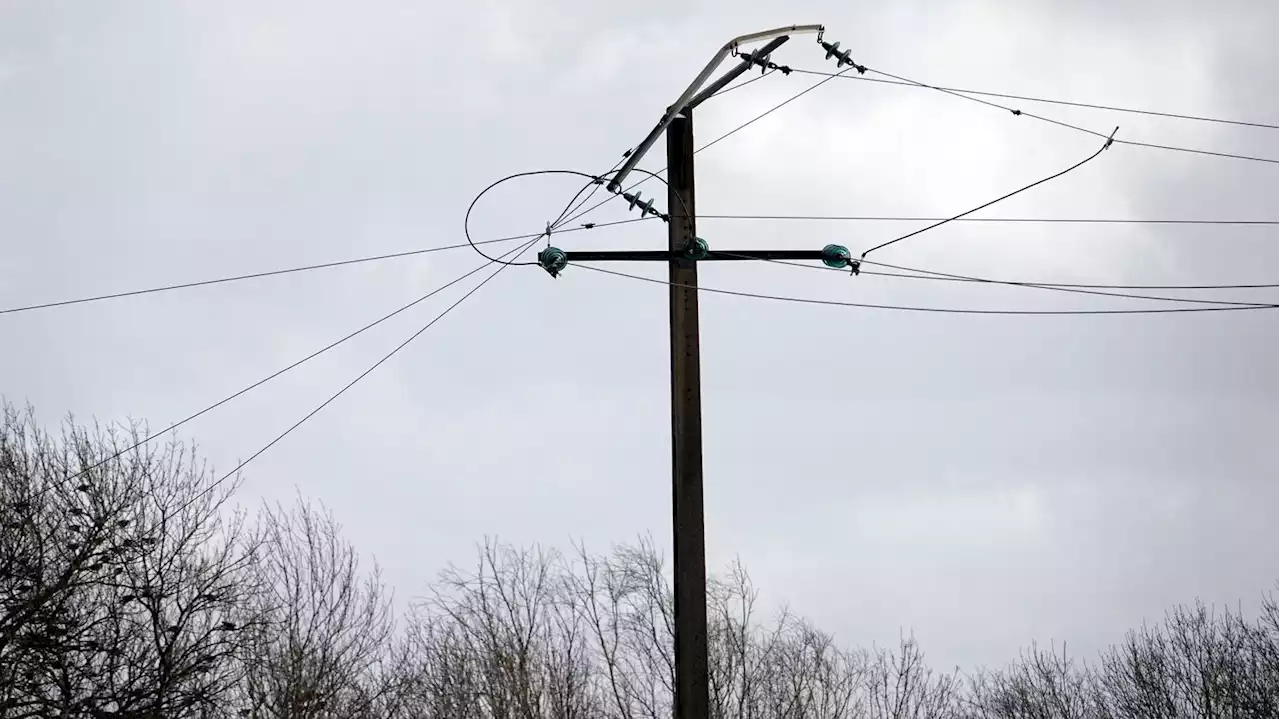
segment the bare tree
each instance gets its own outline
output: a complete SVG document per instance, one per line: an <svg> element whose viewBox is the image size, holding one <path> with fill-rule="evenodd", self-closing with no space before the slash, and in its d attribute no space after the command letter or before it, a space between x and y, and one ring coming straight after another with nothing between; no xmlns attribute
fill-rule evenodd
<svg viewBox="0 0 1280 719"><path fill-rule="evenodd" d="M896 652L880 649L874 653L868 672L866 703L869 719L943 719L960 716L961 684L956 676L937 674L925 664L924 655L914 637L904 636Z"/></svg>
<svg viewBox="0 0 1280 719"><path fill-rule="evenodd" d="M195 458L195 448L172 441L158 449L138 449L138 426L90 431L68 422L59 441L40 431L31 412L19 413L6 405L0 435L0 541L6 549L0 572L0 655L5 691L0 697L5 717L61 715L163 717L215 716L234 682L231 658L237 643L237 629L253 621L244 604L247 559L255 547L240 518L223 510L236 481L220 482Z"/></svg>
<svg viewBox="0 0 1280 719"><path fill-rule="evenodd" d="M1075 719L1145 717L1172 719L1258 717L1277 717L1277 617L1274 593L1264 597L1261 617L1250 622L1241 611L1217 611L1201 603L1173 608L1160 625L1145 625L1129 633L1122 643L1103 652L1097 666L1077 664L1062 651L1032 649L1009 667L997 672L981 672L970 681L966 705L967 715L976 719Z"/></svg>
<svg viewBox="0 0 1280 719"><path fill-rule="evenodd" d="M580 546L573 562L552 553L484 545L476 571L464 574L455 568L443 573L430 600L417 605L412 625L418 656L421 713L409 716L514 717L521 719L666 719L672 710L673 658L672 594L662 559L648 540L635 545L616 547L606 555L593 555ZM839 650L832 639L783 612L774 623L760 623L755 614L756 593L744 569L735 564L726 575L709 579L709 643L712 716L718 719L839 719L863 716L867 662L864 654Z"/></svg>
<svg viewBox="0 0 1280 719"><path fill-rule="evenodd" d="M398 687L394 664L394 620L390 596L376 566L366 575L361 573L358 552L341 537L340 526L329 512L313 507L300 498L291 510L280 507L263 509L258 516L263 542L252 566L257 590L252 599L259 621L245 635L240 658L245 673L242 688L245 713L256 719L307 719L312 717L355 719L369 715L376 707L385 712Z"/></svg>
<svg viewBox="0 0 1280 719"><path fill-rule="evenodd" d="M769 719L854 719L866 716L866 694L869 666L866 652L840 650L831 636L816 629L807 623L785 613L775 629L757 634L762 659L753 682L757 688L741 711L727 716Z"/></svg>
<svg viewBox="0 0 1280 719"><path fill-rule="evenodd" d="M413 618L412 636L422 673L416 687L422 704L433 708L436 716L588 719L596 716L586 633L568 599L565 566L557 553L536 550L519 550L487 542L479 549L475 571L465 572L453 566L441 574L430 598L417 604Z"/></svg>
<svg viewBox="0 0 1280 719"><path fill-rule="evenodd" d="M137 426L85 429L68 422L59 438L41 432L32 414L5 405L0 420L0 719L53 716L134 719L664 719L672 712L674 624L670 575L651 540L594 555L579 545L574 556L485 542L471 570L449 567L412 611L404 631L397 631L390 595L375 566L366 572L331 514L300 499L291 507L264 508L253 525L228 505L239 478L213 475L196 457L194 448L176 441L142 450ZM1266 596L1258 618L1197 605L1172 609L1161 624L1138 628L1093 664L1076 664L1063 648L1032 648L1002 670L980 672L968 681L930 670L915 639L905 635L894 650L853 651L786 611L763 619L756 589L741 564L708 579L709 719L1097 719L1279 716L1280 623L1274 591Z"/></svg>
<svg viewBox="0 0 1280 719"><path fill-rule="evenodd" d="M1076 663L1067 653L1065 643L1059 652L1052 647L1042 649L1033 644L1031 648L1020 656L1019 660L999 672L981 671L970 679L966 704L966 715L975 719L1089 719L1105 715L1104 709L1099 705L1095 676L1089 669Z"/></svg>
<svg viewBox="0 0 1280 719"><path fill-rule="evenodd" d="M674 680L674 600L661 558L650 541L642 539L637 546L617 546L610 555L594 556L579 545L576 565L568 578L569 599L590 636L597 676L596 684L608 703L608 715L622 719L655 719L671 715Z"/></svg>
<svg viewBox="0 0 1280 719"><path fill-rule="evenodd" d="M1273 594L1264 600L1263 615L1256 621L1249 621L1241 611L1218 611L1199 602L1190 607L1180 606L1169 612L1162 625L1142 627L1129 633L1122 644L1104 652L1099 669L1099 697L1107 716L1137 716L1176 719L1195 717L1275 717L1279 711L1277 692L1278 673L1275 601Z"/></svg>
<svg viewBox="0 0 1280 719"><path fill-rule="evenodd" d="M1280 581L1262 597L1259 617L1256 625L1257 631L1250 634L1253 640L1253 659L1259 664L1258 676L1262 684L1269 688L1280 684L1280 603L1277 598L1277 592L1280 588Z"/></svg>

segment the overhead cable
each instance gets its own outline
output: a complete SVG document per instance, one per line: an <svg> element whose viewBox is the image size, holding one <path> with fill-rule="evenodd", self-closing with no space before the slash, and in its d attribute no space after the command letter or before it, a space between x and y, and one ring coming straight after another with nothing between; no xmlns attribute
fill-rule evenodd
<svg viewBox="0 0 1280 719"><path fill-rule="evenodd" d="M171 432L221 406L290 371L421 303L452 286L483 270L489 263L479 266L356 330L279 370L158 431L150 434L133 444L65 478L65 481L73 480L119 457ZM523 247L506 252L502 257L514 255L521 251ZM540 235L534 235L531 242L535 242Z"/></svg>
<svg viewBox="0 0 1280 719"><path fill-rule="evenodd" d="M699 286L695 287L653 278L630 274L579 263L578 267L601 273L644 282L696 290L715 294L801 304L913 312L979 315L1056 316L1081 315L1134 315L1237 311L1276 309L1279 305L1247 305L1224 307L1187 307L1136 309L1056 310L988 310L875 304L793 297L736 291Z"/></svg>
<svg viewBox="0 0 1280 719"><path fill-rule="evenodd" d="M1278 220L1211 220L1189 219L1146 219L1118 218L1114 219L1021 217L1017 218L995 217L966 217L952 217L950 221L996 223L1095 224L1142 224L1272 226L1280 224ZM751 220L774 221L879 221L902 222L933 222L949 219L943 217L871 215L767 215L745 214L700 214L697 220Z"/></svg>
<svg viewBox="0 0 1280 719"><path fill-rule="evenodd" d="M1276 124L1252 122L1176 113L1163 112L1098 104L1076 102L1029 96L951 87L931 86L905 80L874 78L858 75L845 75L845 79L918 88L922 87L967 95L975 95L1083 108L1212 123L1268 129L1280 129ZM791 68L795 73L821 76L833 74L828 72Z"/></svg>
<svg viewBox="0 0 1280 719"><path fill-rule="evenodd" d="M885 76L905 84L938 91L956 97L1003 110L1017 116L1023 116L1101 138L1106 138L1106 135L1098 131L1007 106L957 91L920 82L865 66L854 66L861 70ZM1280 160L1255 156L1121 139L1115 139L1116 144L1121 144L1210 156L1277 164ZM849 77L847 68L837 73L826 73L810 71L805 74L824 75L829 79L837 77Z"/></svg>
<svg viewBox="0 0 1280 719"><path fill-rule="evenodd" d="M862 257L876 250L884 248L951 222L955 221L1040 185L1067 174L1091 161L1111 146L1116 132L1119 128L1117 127L1101 146L1089 156L1065 169L1054 174L1031 183L995 199L952 217L941 220L928 226L875 246L863 252Z"/></svg>
<svg viewBox="0 0 1280 719"><path fill-rule="evenodd" d="M245 466L267 451L379 367L438 322L483 287L512 263L499 263L498 267L478 284L453 303L443 310L422 327L292 425L244 460L240 462L220 478L191 497L183 506L184 508L222 484L242 470ZM517 249L517 253L522 253L538 241L539 236Z"/></svg>
<svg viewBox="0 0 1280 719"><path fill-rule="evenodd" d="M777 104L760 114L728 131L694 150L695 155L731 136L823 85L853 68L849 68L839 73L835 73L815 83ZM613 199L613 195L570 217L566 224L574 221L602 206ZM652 178L666 171L665 167L629 186L625 191L630 191Z"/></svg>
<svg viewBox="0 0 1280 719"><path fill-rule="evenodd" d="M544 233L536 233L459 244L433 247L325 263L316 264L156 287L31 305L0 309L0 315L128 297L274 276L412 256L489 244L504 243L541 237ZM572 232L632 223L653 218L633 218L622 220L564 229L557 232Z"/></svg>
<svg viewBox="0 0 1280 719"><path fill-rule="evenodd" d="M907 279L936 279L1021 287L1071 293L1154 301L1220 305L1227 306L1254 305L1262 307L1275 307L1274 303L1262 303L1247 301L1219 300L1143 295L1126 292L1105 291L1091 286L1051 284L991 279L910 268L892 264L862 261L856 274L865 275L884 276ZM804 268L843 272L843 269L822 265L815 265L785 260L766 259L761 261ZM874 265L896 269L917 274L883 273L861 269L861 265ZM1130 289L1118 287L1108 287L1108 289Z"/></svg>

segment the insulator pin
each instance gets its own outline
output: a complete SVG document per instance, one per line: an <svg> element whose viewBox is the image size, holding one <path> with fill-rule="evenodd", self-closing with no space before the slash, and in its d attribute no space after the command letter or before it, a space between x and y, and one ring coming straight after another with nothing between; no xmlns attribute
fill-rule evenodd
<svg viewBox="0 0 1280 719"><path fill-rule="evenodd" d="M822 262L827 266L836 269L850 268L854 274L858 274L860 267L860 262L853 259L850 252L846 247L835 244L829 244L822 249Z"/></svg>
<svg viewBox="0 0 1280 719"><path fill-rule="evenodd" d="M539 252L537 256L537 262L542 267L554 278L567 267L567 256L563 250L552 246L548 246Z"/></svg>
<svg viewBox="0 0 1280 719"><path fill-rule="evenodd" d="M702 260L706 258L709 252L709 247L707 242L701 238L696 237L686 245L683 253L684 257L691 260Z"/></svg>

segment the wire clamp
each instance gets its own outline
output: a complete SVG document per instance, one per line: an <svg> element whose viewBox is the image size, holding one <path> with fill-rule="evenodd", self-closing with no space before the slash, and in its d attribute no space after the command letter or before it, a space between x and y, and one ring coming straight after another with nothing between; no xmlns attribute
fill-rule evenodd
<svg viewBox="0 0 1280 719"><path fill-rule="evenodd" d="M1120 127L1116 126L1108 137L1103 147L1104 150L1109 148L1113 144L1114 138Z"/></svg>

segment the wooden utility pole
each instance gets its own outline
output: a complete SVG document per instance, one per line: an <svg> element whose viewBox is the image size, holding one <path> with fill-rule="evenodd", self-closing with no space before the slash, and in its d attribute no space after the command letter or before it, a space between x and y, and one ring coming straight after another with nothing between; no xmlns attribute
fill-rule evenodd
<svg viewBox="0 0 1280 719"><path fill-rule="evenodd" d="M538 263L554 277L573 263L656 261L669 263L670 355L672 415L672 494L674 562L674 719L709 719L709 708L705 537L703 492L698 279L697 264L703 261L768 260L818 260L831 267L859 268L845 247L830 244L821 250L762 250L712 251L696 234L694 178L693 108L708 99L752 67L767 68L770 53L798 33L822 33L821 25L786 27L742 36L725 45L608 182L608 190L630 201L630 208L661 217L668 222L669 244L666 250L565 251L549 246L538 254ZM667 146L668 190L667 215L652 208L653 202L622 189L622 182L665 131ZM769 41L753 53L743 55L740 63L713 82L709 78L730 52L737 52L742 43Z"/></svg>
<svg viewBox="0 0 1280 719"><path fill-rule="evenodd" d="M675 116L666 130L668 179L669 280L673 507L675 664L675 719L706 719L709 710L704 503L703 495L698 286L697 261L686 256L686 249L696 243L693 123L691 108Z"/></svg>

